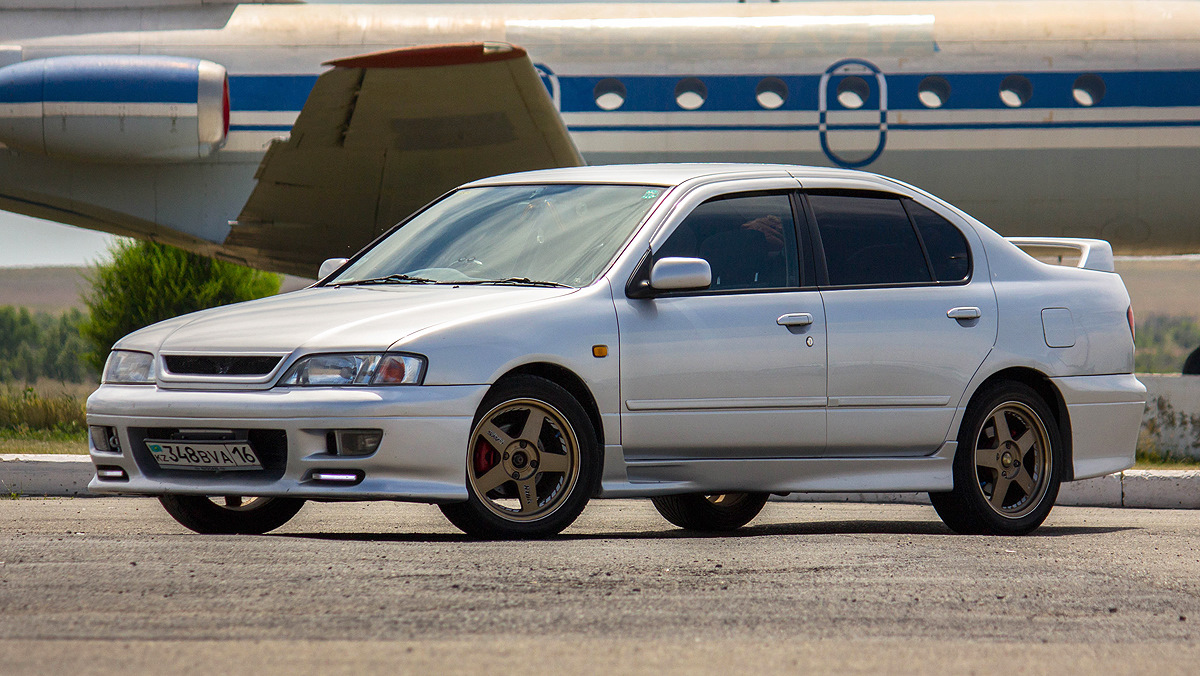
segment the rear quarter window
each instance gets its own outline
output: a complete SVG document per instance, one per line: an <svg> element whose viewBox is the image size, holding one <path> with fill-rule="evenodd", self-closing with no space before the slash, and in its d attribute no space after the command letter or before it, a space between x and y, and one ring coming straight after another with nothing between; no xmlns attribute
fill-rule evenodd
<svg viewBox="0 0 1200 676"><path fill-rule="evenodd" d="M937 282L957 282L967 279L970 274L971 262L968 244L960 230L947 220L931 210L908 199L905 204L926 248Z"/></svg>

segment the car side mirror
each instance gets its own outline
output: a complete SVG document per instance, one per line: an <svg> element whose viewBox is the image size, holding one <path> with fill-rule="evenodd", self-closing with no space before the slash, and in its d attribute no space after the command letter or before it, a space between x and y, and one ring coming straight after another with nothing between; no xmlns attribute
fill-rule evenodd
<svg viewBox="0 0 1200 676"><path fill-rule="evenodd" d="M331 258L324 261L320 266L317 278L318 280L323 279L336 271L344 265L349 260L346 258Z"/></svg>
<svg viewBox="0 0 1200 676"><path fill-rule="evenodd" d="M650 273L650 285L653 289L661 291L674 290L694 290L705 289L710 286L712 277L710 264L706 260L699 258L667 257L656 262L653 266Z"/></svg>

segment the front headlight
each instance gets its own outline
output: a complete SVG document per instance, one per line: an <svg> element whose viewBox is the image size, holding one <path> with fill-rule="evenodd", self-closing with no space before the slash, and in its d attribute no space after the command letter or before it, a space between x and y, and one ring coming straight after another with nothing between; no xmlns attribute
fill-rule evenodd
<svg viewBox="0 0 1200 676"><path fill-rule="evenodd" d="M425 359L421 356L401 354L369 354L325 354L311 355L300 359L291 367L279 382L279 386L369 386L392 385L419 385L424 375Z"/></svg>
<svg viewBox="0 0 1200 676"><path fill-rule="evenodd" d="M124 384L152 384L155 380L155 361L153 355L148 353L123 350L112 350L106 362L102 379L103 383Z"/></svg>

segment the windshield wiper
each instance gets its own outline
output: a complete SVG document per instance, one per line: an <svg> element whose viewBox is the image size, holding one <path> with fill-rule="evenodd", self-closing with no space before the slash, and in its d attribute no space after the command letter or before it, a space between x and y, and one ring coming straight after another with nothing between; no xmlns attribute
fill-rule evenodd
<svg viewBox="0 0 1200 676"><path fill-rule="evenodd" d="M501 279L475 280L455 282L455 284L486 285L498 285L531 286L561 288L574 288L569 285L551 281L534 280L527 277L509 277Z"/></svg>
<svg viewBox="0 0 1200 676"><path fill-rule="evenodd" d="M428 278L412 276L404 274L392 274L386 276L342 282L336 282L331 285L337 287L343 286L381 284L402 284L406 283L419 284L434 283L437 281Z"/></svg>

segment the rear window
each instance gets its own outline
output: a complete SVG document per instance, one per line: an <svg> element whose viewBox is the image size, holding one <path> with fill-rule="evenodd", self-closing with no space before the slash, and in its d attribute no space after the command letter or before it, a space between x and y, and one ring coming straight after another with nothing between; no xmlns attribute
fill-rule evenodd
<svg viewBox="0 0 1200 676"><path fill-rule="evenodd" d="M885 285L930 282L932 278L918 239L904 207L898 198L836 194L810 194L807 199L814 213L825 255L830 286Z"/></svg>

